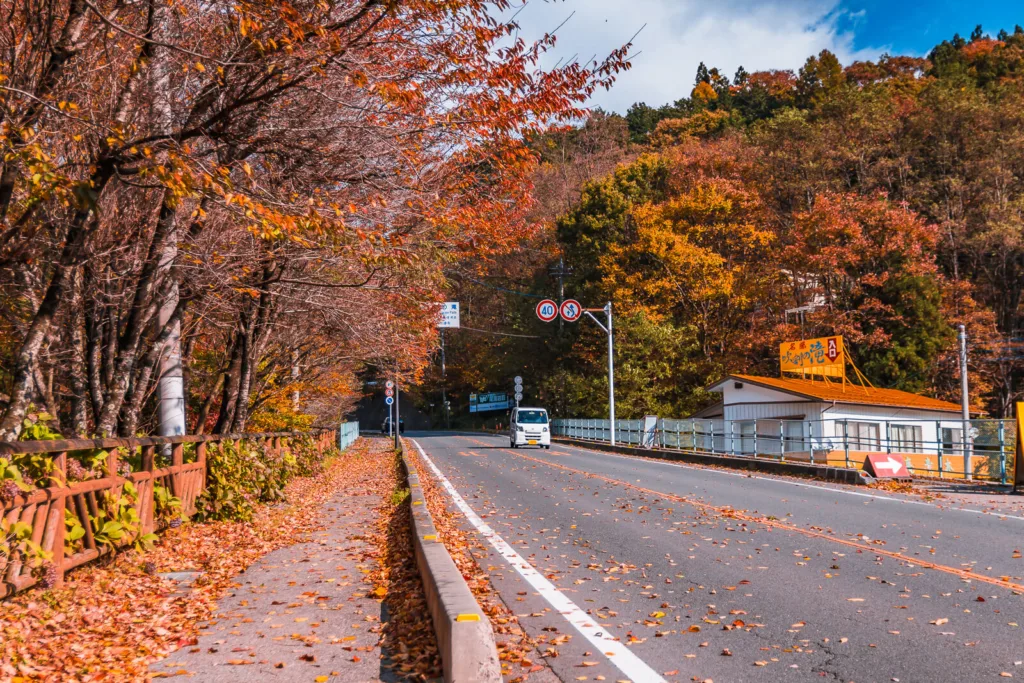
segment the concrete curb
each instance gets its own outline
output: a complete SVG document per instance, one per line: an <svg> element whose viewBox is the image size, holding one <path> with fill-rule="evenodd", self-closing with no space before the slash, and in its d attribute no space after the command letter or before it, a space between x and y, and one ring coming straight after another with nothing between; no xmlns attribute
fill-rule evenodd
<svg viewBox="0 0 1024 683"><path fill-rule="evenodd" d="M427 507L416 470L403 453L402 459L410 490L410 503L412 511L415 554L439 646L446 683L500 683L502 678L496 645L491 625L440 538Z"/></svg>
<svg viewBox="0 0 1024 683"><path fill-rule="evenodd" d="M603 451L627 455L634 455L657 459L707 465L713 465L743 470L752 470L775 474L809 476L818 479L856 485L867 485L874 481L872 477L859 470L818 465L789 461L782 462L760 458L729 456L661 449L647 449L629 446L614 446L600 442L557 436L553 436L552 441Z"/></svg>

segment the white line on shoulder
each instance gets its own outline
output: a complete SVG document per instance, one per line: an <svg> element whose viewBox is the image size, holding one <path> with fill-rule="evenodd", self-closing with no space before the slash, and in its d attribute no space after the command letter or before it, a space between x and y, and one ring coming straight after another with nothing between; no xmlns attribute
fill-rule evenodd
<svg viewBox="0 0 1024 683"><path fill-rule="evenodd" d="M495 549L551 606L569 622L633 683L666 683L664 678L618 640L597 624L578 606L535 569L498 534L476 514L427 455L414 438L413 442L422 457L468 520Z"/></svg>

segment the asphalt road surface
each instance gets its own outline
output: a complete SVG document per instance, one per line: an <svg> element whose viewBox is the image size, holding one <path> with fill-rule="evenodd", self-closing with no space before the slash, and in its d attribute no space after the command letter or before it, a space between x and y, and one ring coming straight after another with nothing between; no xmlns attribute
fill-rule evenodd
<svg viewBox="0 0 1024 683"><path fill-rule="evenodd" d="M890 495L876 491L660 462L553 444L550 450L509 448L508 437L425 433L411 435L468 508L462 510L467 526L478 530L491 553L481 560L494 585L530 634L558 653L545 659L563 681L736 681L967 682L1024 678L1024 517L965 510L949 501Z"/></svg>

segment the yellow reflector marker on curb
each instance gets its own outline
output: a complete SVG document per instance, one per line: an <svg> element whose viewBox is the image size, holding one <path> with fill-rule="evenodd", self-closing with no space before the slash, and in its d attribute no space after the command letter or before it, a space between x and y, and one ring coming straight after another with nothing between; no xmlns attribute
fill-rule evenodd
<svg viewBox="0 0 1024 683"><path fill-rule="evenodd" d="M423 535L423 540L437 540L437 536L433 534Z"/></svg>
<svg viewBox="0 0 1024 683"><path fill-rule="evenodd" d="M422 505L422 501L413 501L412 505Z"/></svg>
<svg viewBox="0 0 1024 683"><path fill-rule="evenodd" d="M457 622L479 622L481 617L477 614L459 614L456 619Z"/></svg>

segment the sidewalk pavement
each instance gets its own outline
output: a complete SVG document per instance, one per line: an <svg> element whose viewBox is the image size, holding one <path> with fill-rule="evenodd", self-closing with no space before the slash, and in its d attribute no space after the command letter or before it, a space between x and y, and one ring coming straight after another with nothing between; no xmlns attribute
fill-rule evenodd
<svg viewBox="0 0 1024 683"><path fill-rule="evenodd" d="M355 487L335 493L324 505L325 528L310 540L271 552L236 578L235 589L221 598L216 620L202 626L197 644L180 650L149 668L154 677L185 676L198 681L218 683L253 683L257 681L358 683L397 680L391 672L382 671L379 644L382 604L367 593L373 588L363 581L364 576L376 567L375 548L364 535L372 532L379 497L366 488ZM187 584L179 584L179 590L188 590Z"/></svg>

